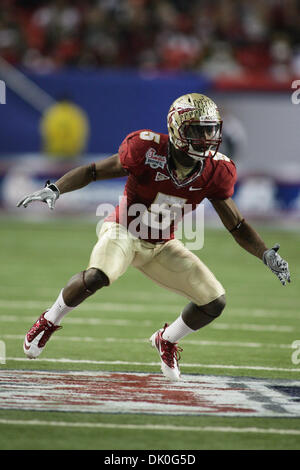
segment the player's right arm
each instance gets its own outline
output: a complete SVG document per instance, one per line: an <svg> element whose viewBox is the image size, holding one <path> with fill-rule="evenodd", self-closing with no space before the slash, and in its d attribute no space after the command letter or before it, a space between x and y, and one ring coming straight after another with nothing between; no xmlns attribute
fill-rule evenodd
<svg viewBox="0 0 300 470"><path fill-rule="evenodd" d="M34 193L23 198L17 205L18 207L22 206L25 207L33 201L39 201L47 203L49 208L53 209L56 201L59 197L62 194L76 190L86 186L93 181L126 176L128 174L121 164L118 153L92 164L80 166L68 172L54 183L47 182L44 188Z"/></svg>

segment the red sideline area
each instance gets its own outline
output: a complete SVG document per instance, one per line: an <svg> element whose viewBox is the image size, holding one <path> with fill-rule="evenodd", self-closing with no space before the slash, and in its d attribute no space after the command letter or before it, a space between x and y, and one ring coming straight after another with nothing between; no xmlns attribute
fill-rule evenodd
<svg viewBox="0 0 300 470"><path fill-rule="evenodd" d="M214 80L214 89L220 91L251 91L255 92L259 91L268 92L291 92L292 84L298 78L292 76L283 80L276 80L270 75L266 73L266 74L254 72L251 73L247 72L248 73L243 73L238 76L234 76L230 77L223 76Z"/></svg>

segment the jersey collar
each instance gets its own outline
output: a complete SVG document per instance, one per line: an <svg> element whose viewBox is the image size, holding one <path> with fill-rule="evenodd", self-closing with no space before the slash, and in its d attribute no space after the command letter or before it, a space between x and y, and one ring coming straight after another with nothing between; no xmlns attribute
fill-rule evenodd
<svg viewBox="0 0 300 470"><path fill-rule="evenodd" d="M167 166L167 170L171 178L175 185L179 187L183 187L187 186L192 183L195 179L199 177L203 171L205 166L205 160L202 160L198 162L195 168L191 170L191 171L187 176L186 178L180 181L177 178L175 174L175 165L172 158L170 148L170 143L168 143L168 151Z"/></svg>

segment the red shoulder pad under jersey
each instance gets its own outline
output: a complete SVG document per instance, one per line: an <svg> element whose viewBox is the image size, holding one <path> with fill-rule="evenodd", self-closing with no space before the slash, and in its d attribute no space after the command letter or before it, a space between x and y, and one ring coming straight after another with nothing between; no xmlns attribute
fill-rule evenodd
<svg viewBox="0 0 300 470"><path fill-rule="evenodd" d="M142 139L140 136L142 132L152 132L145 130L140 130L131 133L124 139L119 148L119 155L121 164L124 169L136 176L140 175L143 172L144 168L145 155L149 146L149 140Z"/></svg>
<svg viewBox="0 0 300 470"><path fill-rule="evenodd" d="M213 159L213 161L216 166L213 178L213 190L208 199L219 199L224 200L233 196L234 192L234 186L236 182L237 178L236 168L234 163L229 158L222 154L218 152L216 156Z"/></svg>

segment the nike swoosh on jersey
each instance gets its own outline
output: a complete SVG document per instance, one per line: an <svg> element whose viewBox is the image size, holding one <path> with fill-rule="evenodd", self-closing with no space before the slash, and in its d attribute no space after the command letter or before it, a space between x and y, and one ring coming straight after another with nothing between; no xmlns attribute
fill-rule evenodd
<svg viewBox="0 0 300 470"><path fill-rule="evenodd" d="M195 188L191 186L189 188L190 191L202 190L202 188Z"/></svg>

